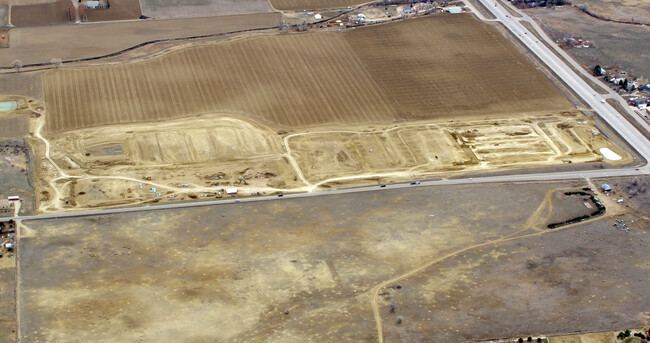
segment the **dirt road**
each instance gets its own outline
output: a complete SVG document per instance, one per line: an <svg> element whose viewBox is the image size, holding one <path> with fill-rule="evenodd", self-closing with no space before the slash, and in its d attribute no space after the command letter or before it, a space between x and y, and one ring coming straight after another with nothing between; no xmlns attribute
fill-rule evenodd
<svg viewBox="0 0 650 343"><path fill-rule="evenodd" d="M33 27L15 28L10 31L11 37L11 46L0 53L0 66L8 66L16 59L21 60L24 65L34 63L48 62L53 58L69 59L99 56L115 52L148 41L218 33L257 28L277 26L278 15L274 13L262 13L259 14L224 16L216 18L203 18L135 21Z"/></svg>

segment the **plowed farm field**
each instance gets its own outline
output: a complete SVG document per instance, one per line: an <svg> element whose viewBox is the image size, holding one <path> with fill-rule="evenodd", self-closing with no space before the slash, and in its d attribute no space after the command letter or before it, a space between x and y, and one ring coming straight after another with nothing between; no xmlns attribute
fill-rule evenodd
<svg viewBox="0 0 650 343"><path fill-rule="evenodd" d="M369 2L371 2L367 0L270 0L272 7L278 10L292 10L313 9L336 8L344 7L353 6Z"/></svg>
<svg viewBox="0 0 650 343"><path fill-rule="evenodd" d="M422 18L403 22L357 29L343 33L333 32L263 36L179 50L148 60L125 64L53 70L44 75L45 94L48 111L46 130L56 132L110 124L164 120L205 113L220 113L244 115L275 127L304 127L335 124L387 123L415 119L437 119L450 117L549 111L570 109L571 105L560 92L490 25L481 22L471 15L450 15Z"/></svg>

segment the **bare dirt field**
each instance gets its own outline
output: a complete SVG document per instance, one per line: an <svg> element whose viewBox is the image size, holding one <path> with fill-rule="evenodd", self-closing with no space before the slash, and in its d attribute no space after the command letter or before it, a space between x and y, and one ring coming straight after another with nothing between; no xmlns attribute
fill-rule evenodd
<svg viewBox="0 0 650 343"><path fill-rule="evenodd" d="M5 95L18 95L27 96L35 99L42 100L44 99L41 77L42 73L22 73L18 74L14 73L8 74L0 74L0 94Z"/></svg>
<svg viewBox="0 0 650 343"><path fill-rule="evenodd" d="M194 114L217 112L249 115L272 124L286 126L302 126L340 122L389 122L395 119L388 103L381 97L381 92L344 41L342 35L325 33L312 35L291 35L262 37L185 49L142 62L77 69L64 69L46 72L44 82L49 115L47 130L54 132L100 125L173 119ZM75 83L84 83L95 95L85 100L80 99L81 89Z"/></svg>
<svg viewBox="0 0 650 343"><path fill-rule="evenodd" d="M298 10L321 9L326 9L346 7L359 5L364 3L371 2L366 0L269 0L272 7L278 10Z"/></svg>
<svg viewBox="0 0 650 343"><path fill-rule="evenodd" d="M0 3L0 27L4 26L8 24L8 6L4 4Z"/></svg>
<svg viewBox="0 0 650 343"><path fill-rule="evenodd" d="M19 6L13 5L11 8L11 23L15 26L21 27L24 26L37 26L69 23L67 10L71 7L71 0L57 0L59 1Z"/></svg>
<svg viewBox="0 0 650 343"><path fill-rule="evenodd" d="M5 38L3 40L0 36L0 48L8 48L9 46L9 42L10 38L9 35L9 31L10 30L2 28L4 29L0 29L0 35L4 35Z"/></svg>
<svg viewBox="0 0 650 343"><path fill-rule="evenodd" d="M476 172L573 164L585 164L604 167L633 163L631 155L614 144L594 126L593 120L578 112L564 112L511 117L494 117L482 120L412 122L408 124L386 126L324 127L307 131L279 131L243 117L227 115L208 115L153 124L144 123L69 131L64 135L47 135L31 142L40 157L47 154L43 142L48 141L51 161L41 160L34 170L40 209L44 211L67 210L151 202L182 200L207 196L223 197L224 187L239 187L239 196L269 193L310 191L347 185L388 183L412 180L415 174L420 178ZM604 160L599 150L607 147L622 157L619 161ZM32 125L38 128L44 123L41 116Z"/></svg>
<svg viewBox="0 0 650 343"><path fill-rule="evenodd" d="M124 49L152 40L184 37L265 27L272 27L277 25L278 15L274 13L264 13L260 14L225 16L216 18L196 18L177 20L147 20L132 22L120 22L87 24L83 25L61 25L49 27L39 27L17 28L11 30L11 48L3 49L0 55L0 65L9 66L15 58L21 60L23 64L48 62L53 58L69 59L94 57L112 53Z"/></svg>
<svg viewBox="0 0 650 343"><path fill-rule="evenodd" d="M105 9L86 9L85 13L89 22L120 20L137 19L141 16L142 12L140 8L140 0L110 0L110 7Z"/></svg>
<svg viewBox="0 0 650 343"><path fill-rule="evenodd" d="M585 6L589 12L606 19L628 22L650 24L650 3L645 0L574 0L570 2L576 6Z"/></svg>
<svg viewBox="0 0 650 343"><path fill-rule="evenodd" d="M571 7L564 6L554 9L539 8L526 10L527 14L534 18L553 39L560 40L571 35L581 37L586 40L593 42L594 46L590 48L571 48L567 50L578 62L586 66L592 66L596 65L617 67L625 70L638 77L650 77L650 50L647 43L647 38L650 34L650 27L612 23L593 18Z"/></svg>
<svg viewBox="0 0 650 343"><path fill-rule="evenodd" d="M426 119L494 114L509 114L570 109L571 105L554 86L491 26L480 22L471 14L421 18L393 24L356 29L346 33L328 32L257 37L175 51L142 62L86 68L66 68L45 72L44 79L48 116L47 131L57 132L99 125L170 119L196 114L220 112L246 115L274 126L299 127L330 124L393 122L406 119Z"/></svg>
<svg viewBox="0 0 650 343"><path fill-rule="evenodd" d="M376 342L381 334L388 342L424 340L425 335L434 341L451 342L536 333L554 334L564 330L601 331L641 325L648 321L645 273L649 264L647 207L642 214L608 201L608 214L630 222L629 234L611 227L613 216L550 231L544 226L555 210L556 192L588 186L583 182L544 184L500 184L445 187L429 187L214 206L205 208L28 222L20 229L20 337L22 341L165 341L176 338L190 342L227 341L284 342ZM584 213L586 208L576 207L576 216ZM394 301L395 313L390 312L390 300ZM402 324L395 324L397 316L403 316Z"/></svg>
<svg viewBox="0 0 650 343"><path fill-rule="evenodd" d="M241 0L237 1L227 0L202 0L189 2L180 0L141 0L143 14L151 18L162 19L188 17L204 17L254 13L271 12L272 10L269 4L268 0Z"/></svg>
<svg viewBox="0 0 650 343"><path fill-rule="evenodd" d="M24 116L17 116L19 117L8 118L4 118L0 117L0 138L4 138L8 137L11 138L22 137L26 136L29 132L29 119Z"/></svg>
<svg viewBox="0 0 650 343"><path fill-rule="evenodd" d="M520 52L493 27L481 22L472 14L452 15L404 21L388 25L379 25L365 30L354 30L346 35L346 39L379 85L390 96L398 114L411 118L456 117L461 115L481 115L491 113L516 113L566 109L569 104L553 85L529 63L523 59Z"/></svg>

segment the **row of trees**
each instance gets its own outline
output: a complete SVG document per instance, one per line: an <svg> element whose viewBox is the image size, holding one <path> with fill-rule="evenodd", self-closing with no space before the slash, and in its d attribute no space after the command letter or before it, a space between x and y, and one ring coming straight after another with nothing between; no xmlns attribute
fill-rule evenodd
<svg viewBox="0 0 650 343"><path fill-rule="evenodd" d="M627 79L628 78L624 78L617 83L617 84L626 90L633 91L637 88L634 84L630 87L629 83ZM606 75L606 71L599 65L596 65L593 69L593 74L598 77L601 76Z"/></svg>
<svg viewBox="0 0 650 343"><path fill-rule="evenodd" d="M11 67L17 71L15 72L20 72L21 68L22 70L23 65L21 60L15 60L11 63ZM54 67L58 68L63 63L61 59L59 58L52 58L50 61L50 62Z"/></svg>

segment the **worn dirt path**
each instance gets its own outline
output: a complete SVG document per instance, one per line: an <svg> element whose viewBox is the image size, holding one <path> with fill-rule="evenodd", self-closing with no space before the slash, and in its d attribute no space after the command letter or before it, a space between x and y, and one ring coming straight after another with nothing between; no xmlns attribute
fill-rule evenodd
<svg viewBox="0 0 650 343"><path fill-rule="evenodd" d="M490 245L493 245L514 240L533 237L560 230L571 228L579 224L583 224L595 220L602 218L600 217L594 218L578 223L552 230L540 230L539 225L550 219L553 211L553 206L552 195L554 192L568 189L564 188L555 188L547 191L544 198L539 206L528 219L523 228L511 234L498 239L485 242L466 247L432 260L427 263L398 276L385 281L377 285L371 289L371 305L376 325L379 343L383 343L383 329L381 316L379 310L378 299L380 290L391 284L412 276L436 264L463 253L474 249ZM537 231L529 234L518 236L517 235L528 230L534 230Z"/></svg>

